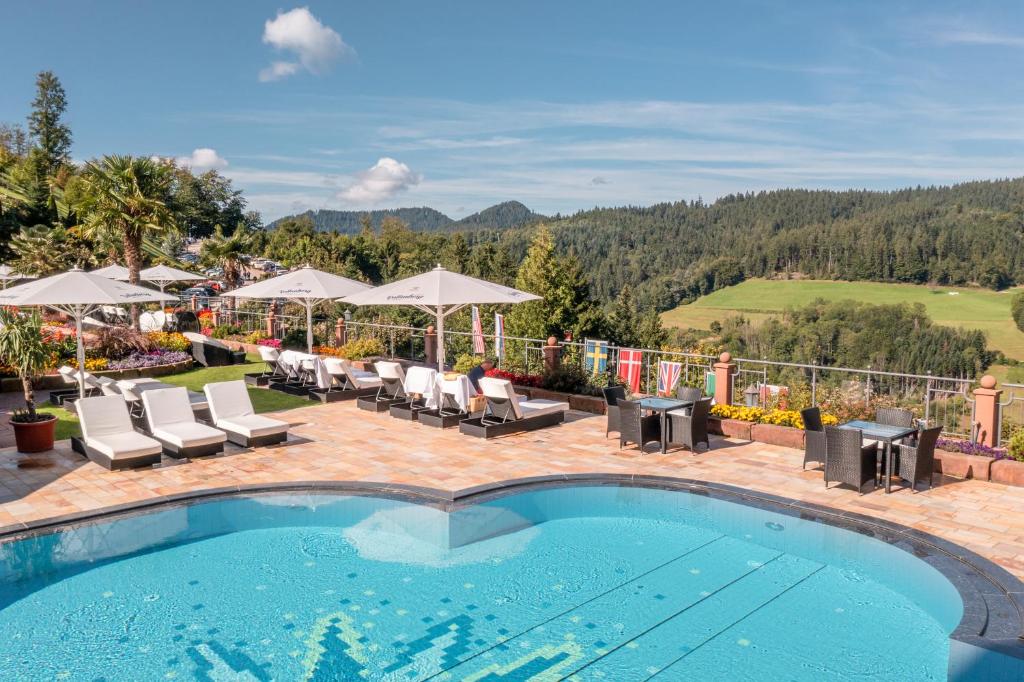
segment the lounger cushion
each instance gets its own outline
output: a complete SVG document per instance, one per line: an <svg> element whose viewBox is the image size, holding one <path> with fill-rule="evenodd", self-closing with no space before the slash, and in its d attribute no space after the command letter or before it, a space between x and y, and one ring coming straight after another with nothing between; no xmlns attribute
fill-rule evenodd
<svg viewBox="0 0 1024 682"><path fill-rule="evenodd" d="M217 425L221 428L239 434L250 439L283 433L288 430L289 423L258 415L246 415L218 420Z"/></svg>
<svg viewBox="0 0 1024 682"><path fill-rule="evenodd" d="M86 445L90 447L113 460L160 454L162 450L162 446L158 441L137 432L132 431L85 438Z"/></svg>
<svg viewBox="0 0 1024 682"><path fill-rule="evenodd" d="M151 430L152 435L159 440L169 443L179 448L195 447L224 442L227 434L219 430L196 422L182 422L173 424L167 424Z"/></svg>
<svg viewBox="0 0 1024 682"><path fill-rule="evenodd" d="M567 411L570 407L568 403L542 399L534 399L530 400L520 400L519 406L523 414L523 419L559 412Z"/></svg>
<svg viewBox="0 0 1024 682"><path fill-rule="evenodd" d="M247 390L243 380L235 380L233 381L208 383L204 386L204 390L214 424L218 424L221 420L255 414Z"/></svg>

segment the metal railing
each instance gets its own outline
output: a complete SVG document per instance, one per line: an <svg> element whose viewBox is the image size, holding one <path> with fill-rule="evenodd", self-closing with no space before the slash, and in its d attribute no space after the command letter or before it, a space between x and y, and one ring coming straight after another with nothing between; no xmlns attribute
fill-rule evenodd
<svg viewBox="0 0 1024 682"><path fill-rule="evenodd" d="M1024 384L1012 383L1002 383L1001 387L1004 395L998 404L997 430L999 445L1005 445L1016 432L1024 428Z"/></svg>

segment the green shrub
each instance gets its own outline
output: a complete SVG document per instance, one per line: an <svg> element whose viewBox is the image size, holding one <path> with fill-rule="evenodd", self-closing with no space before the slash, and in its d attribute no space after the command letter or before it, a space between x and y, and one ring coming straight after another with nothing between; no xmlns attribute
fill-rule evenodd
<svg viewBox="0 0 1024 682"><path fill-rule="evenodd" d="M235 325L225 324L219 324L210 330L210 336L215 339L224 339L241 334L241 328Z"/></svg>
<svg viewBox="0 0 1024 682"><path fill-rule="evenodd" d="M457 373L465 374L482 363L482 359L473 355L464 353L458 356L453 366L453 371Z"/></svg>
<svg viewBox="0 0 1024 682"><path fill-rule="evenodd" d="M1016 431L1009 440L1007 447L1008 452L1012 458L1018 461L1024 461L1024 427Z"/></svg>

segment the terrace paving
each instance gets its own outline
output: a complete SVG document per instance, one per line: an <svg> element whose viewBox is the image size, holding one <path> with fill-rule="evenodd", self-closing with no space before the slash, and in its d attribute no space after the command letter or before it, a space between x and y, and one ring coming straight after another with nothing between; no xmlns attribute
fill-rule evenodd
<svg viewBox="0 0 1024 682"><path fill-rule="evenodd" d="M9 448L0 451L0 526L8 530L29 522L199 490L255 484L320 481L361 481L425 486L453 492L480 485L517 478L557 474L600 473L669 476L727 484L866 515L919 529L965 546L1024 579L1024 489L971 480L936 479L937 488L915 494L903 488L887 496L880 490L860 496L850 488L824 488L821 470L801 470L802 452L789 448L713 437L712 451L695 455L683 450L639 453L635 448L618 451L617 441L604 439L604 418L574 412L562 426L488 441L460 435L455 428L443 431L358 410L353 403L334 403L291 410L277 415L291 423L295 440L281 446L251 450L233 449L228 455L148 470L111 472L74 454L66 441L43 455L20 455Z"/></svg>

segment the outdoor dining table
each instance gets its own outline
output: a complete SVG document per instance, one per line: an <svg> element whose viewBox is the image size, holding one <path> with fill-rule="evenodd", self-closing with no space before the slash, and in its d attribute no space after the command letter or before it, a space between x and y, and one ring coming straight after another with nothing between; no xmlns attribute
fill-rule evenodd
<svg viewBox="0 0 1024 682"><path fill-rule="evenodd" d="M910 436L916 434L918 428L883 424L864 420L853 420L838 426L844 429L860 430L862 434L862 442L866 440L876 441L884 444L884 456L883 463L885 474L885 492L890 494L892 473L892 446L894 442Z"/></svg>
<svg viewBox="0 0 1024 682"><path fill-rule="evenodd" d="M668 434L667 423L668 418L667 413L672 410L693 406L693 401L681 400L672 398L654 397L643 398L638 401L641 407L648 411L660 414L660 439L661 453L667 453Z"/></svg>

